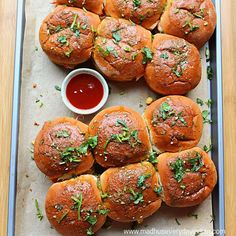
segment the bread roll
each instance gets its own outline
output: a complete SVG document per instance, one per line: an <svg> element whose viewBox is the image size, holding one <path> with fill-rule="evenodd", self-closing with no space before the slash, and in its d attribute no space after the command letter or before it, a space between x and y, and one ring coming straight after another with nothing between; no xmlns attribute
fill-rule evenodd
<svg viewBox="0 0 236 236"><path fill-rule="evenodd" d="M106 15L118 18L124 18L133 21L134 23L142 25L143 27L147 29L152 30L156 27L159 19L164 9L166 2L166 0L151 0L153 1L147 0L138 1L128 0L125 1L121 0L106 0L105 9Z"/></svg>
<svg viewBox="0 0 236 236"><path fill-rule="evenodd" d="M75 150L87 141L88 132L88 127L81 122L72 118L63 117L51 121L45 122L43 127L38 134L35 141L34 148L34 159L36 164L40 170L42 172L47 176L54 181L61 177L65 178L69 178L74 175L84 173L89 170L92 166L94 162L92 154L88 149L86 153L82 154L80 150Z"/></svg>
<svg viewBox="0 0 236 236"><path fill-rule="evenodd" d="M167 153L161 154L158 158L158 162L157 166L160 176L163 187L164 200L167 205L173 207L189 207L197 205L201 203L209 196L217 182L217 176L216 169L214 164L206 152L197 147L191 149L176 153Z"/></svg>
<svg viewBox="0 0 236 236"><path fill-rule="evenodd" d="M141 162L143 163L133 164L119 168L111 168L105 171L101 176L101 185L103 193L108 196L104 199L104 205L109 211L108 216L116 221L123 222L127 222L136 221L141 222L145 218L151 215L159 209L161 205L161 200L159 195L161 191L161 187L158 182L158 176L154 168L151 163L147 162Z"/></svg>
<svg viewBox="0 0 236 236"><path fill-rule="evenodd" d="M209 40L213 33L215 29L216 23L216 13L215 8L211 0L169 0L166 8L161 18L159 26L160 30L168 34L183 38L200 48Z"/></svg>
<svg viewBox="0 0 236 236"><path fill-rule="evenodd" d="M77 8L62 6L57 6L55 10L46 17L43 22L40 28L39 35L40 42L41 46L44 51L48 56L51 61L66 68L72 69L78 65L88 60L92 52L94 37L94 33L98 26L100 22L98 15L90 12L86 12L81 9Z"/></svg>
<svg viewBox="0 0 236 236"><path fill-rule="evenodd" d="M147 158L151 149L147 130L144 121L139 113L129 108L121 106L116 106L105 109L97 114L89 124L89 133L91 136L98 135L98 144L94 150L94 156L97 163L106 168L111 167L121 166L132 163L139 162Z"/></svg>
<svg viewBox="0 0 236 236"><path fill-rule="evenodd" d="M145 78L149 86L154 92L159 93L165 95L178 95L185 94L196 87L199 83L201 79L201 64L200 55L196 47L183 39L174 36L163 34L156 34L152 44L153 60L149 62L146 68L145 73Z"/></svg>
<svg viewBox="0 0 236 236"><path fill-rule="evenodd" d="M151 44L151 32L138 25L136 25L132 22L127 20L122 19L118 19L107 17L101 23L98 28L97 35L95 42L95 47L93 57L96 66L109 80L123 81L139 80L144 74L145 66L148 61L152 59L152 54L150 50Z"/></svg>
<svg viewBox="0 0 236 236"><path fill-rule="evenodd" d="M99 189L97 187L97 180L94 176L90 175L84 175L75 179L71 179L67 181L62 182L53 184L49 189L46 197L45 204L45 208L48 220L55 230L56 230L61 234L65 236L80 236L91 235L99 230L105 222L107 213L107 209L103 205L101 198Z"/></svg>
<svg viewBox="0 0 236 236"><path fill-rule="evenodd" d="M202 134L203 124L203 120L201 112L197 104L190 99L186 97L182 96L169 96L158 99L154 102L146 109L144 113L144 117L147 123L148 127L150 131L151 139L154 146L161 151L177 152L183 150L191 148L197 145L200 139Z"/></svg>

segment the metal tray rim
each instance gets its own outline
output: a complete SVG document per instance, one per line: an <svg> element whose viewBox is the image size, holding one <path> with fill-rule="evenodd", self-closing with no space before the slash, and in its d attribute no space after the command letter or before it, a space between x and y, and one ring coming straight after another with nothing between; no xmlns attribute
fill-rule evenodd
<svg viewBox="0 0 236 236"><path fill-rule="evenodd" d="M24 8L25 4L25 0L17 0L17 14L16 35L15 52L14 81L12 109L12 120L11 143L10 165L9 186L8 213L8 217L7 236L14 236L15 226L15 210L16 196L17 174L17 161L18 141L19 125L20 103L21 74L22 62L22 51L24 34L25 18L25 12ZM220 232L216 235L225 235L225 218L224 195L224 165L223 122L223 102L222 79L222 58L221 35L221 0L215 0L215 5L217 13L216 40L216 60L217 96L217 131L218 141L217 139L218 147L218 173L219 177L218 182L218 190L219 198L217 203L218 207L218 225L217 229Z"/></svg>

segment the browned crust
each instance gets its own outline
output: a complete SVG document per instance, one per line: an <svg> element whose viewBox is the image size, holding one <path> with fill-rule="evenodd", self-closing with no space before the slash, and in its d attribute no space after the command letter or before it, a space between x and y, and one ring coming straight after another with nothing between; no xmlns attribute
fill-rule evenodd
<svg viewBox="0 0 236 236"><path fill-rule="evenodd" d="M141 221L145 218L151 215L159 209L161 205L161 200L159 196L153 191L159 187L158 178L157 174L154 168L151 163L145 162L141 162L143 163L134 164L119 168L111 168L105 171L100 177L101 181L101 185L103 192L109 196L104 199L104 204L106 208L110 210L108 214L109 217L117 221L122 222ZM135 204L129 189L132 189L135 193L142 192L144 202L138 202L138 204ZM138 177L143 176L141 175L150 175L145 181L145 189L143 190L139 187L137 187Z"/></svg>
<svg viewBox="0 0 236 236"><path fill-rule="evenodd" d="M208 197L212 191L217 181L217 174L216 169L214 164L206 152L197 147L177 153L167 153L161 154L158 158L158 162L157 166L160 176L164 190L164 200L167 205L173 207L188 207L198 205ZM185 161L184 168L189 168L188 160L196 156L196 152L200 154L204 165L196 172L192 172L190 171L185 173L181 182L177 182L174 177L174 173L170 165L172 163L179 159Z"/></svg>
<svg viewBox="0 0 236 236"><path fill-rule="evenodd" d="M105 9L106 14L109 16L119 18L124 18L128 20L132 20L134 23L142 25L143 27L147 29L152 30L156 27L159 19L164 9L166 2L166 0L152 0L154 1L146 0L142 0L141 5L136 7L135 8L134 1L132 0L125 1L121 0L106 0Z"/></svg>
<svg viewBox="0 0 236 236"><path fill-rule="evenodd" d="M44 51L48 56L50 60L59 65L61 65L67 68L73 68L79 64L84 62L88 60L92 52L94 38L94 34L93 30L96 30L100 22L99 16L93 13L84 11L78 8L69 7L63 6L57 6L55 10L46 17L43 22L40 28L39 35L40 42L41 46ZM80 25L78 30L74 31L71 28L76 16L76 26L80 21ZM63 38L65 40L59 40Z"/></svg>
<svg viewBox="0 0 236 236"><path fill-rule="evenodd" d="M100 209L105 209L102 203L99 190L97 187L97 182L95 177L91 175L84 175L75 179L71 179L67 181L62 182L53 184L49 189L46 197L45 204L45 208L48 220L55 229L60 233L65 236L82 236L87 235L87 231L91 225L86 221L87 212L94 211L89 215L97 217L97 222L92 228L93 232L97 231L101 228L104 223L106 219L106 215L99 214L97 211ZM75 208L74 210L74 202L70 197L77 197L82 193L82 204L80 214L81 219L78 221L78 210ZM61 221L63 215L68 212L68 213Z"/></svg>
<svg viewBox="0 0 236 236"><path fill-rule="evenodd" d="M215 8L211 0L169 0L167 7L164 12L161 18L159 26L165 33L177 36L185 39L190 42L194 44L199 48L200 48L209 40L213 33L215 29L216 23L216 13Z"/></svg>
<svg viewBox="0 0 236 236"><path fill-rule="evenodd" d="M182 96L167 96L157 100L153 103L146 109L144 113L144 117L147 123L150 132L153 145L157 147L161 151L177 152L183 150L191 148L197 145L201 137L202 133L203 125L203 121L201 112L197 104L190 99L186 97ZM171 108L170 115L164 120L161 114L160 109L163 103L168 103Z"/></svg>
<svg viewBox="0 0 236 236"><path fill-rule="evenodd" d="M143 56L142 49L146 47L151 48L151 32L147 30L142 27L131 22L123 19L118 19L107 17L101 23L98 28L98 36L95 41L93 56L94 61L97 67L107 78L111 80L122 81L126 81L137 80L144 75L145 67L143 63ZM113 37L113 33L120 34L120 40L118 43ZM106 51L110 48L113 48L113 50L109 52Z"/></svg>
<svg viewBox="0 0 236 236"><path fill-rule="evenodd" d="M201 65L200 54L195 46L189 43L183 39L173 36L164 34L156 34L153 41L152 46L153 57L152 61L148 63L145 72L145 78L149 86L153 91L161 94L166 95L177 94L175 95L185 94L194 88L198 85L201 79Z"/></svg>
<svg viewBox="0 0 236 236"><path fill-rule="evenodd" d="M142 160L147 159L150 149L151 149L147 130L145 123L140 114L133 110L129 108L121 106L116 106L105 109L96 115L90 123L89 126L89 135L98 135L98 144L94 150L94 155L97 162L102 166L107 168L110 167L120 166L141 161ZM134 137L131 137L128 141L124 142L120 142L116 140L112 140L106 145L107 141L110 139L113 134L122 134L124 131L124 126L116 124L118 119L124 121L129 129L128 133L137 132L137 138L140 142L135 141ZM132 144L129 143L131 140Z"/></svg>
<svg viewBox="0 0 236 236"><path fill-rule="evenodd" d="M43 127L38 134L35 141L34 148L34 159L37 166L44 174L54 181L60 177L66 174L67 178L71 177L73 175L84 173L89 170L92 166L94 162L91 152L77 158L82 161L78 163L69 162L65 164L59 164L62 162L60 154L62 152L69 147L79 147L86 139L88 130L88 126L79 121L72 118L62 117L63 118L58 118L52 121L45 122ZM69 133L69 137L57 137L60 131L65 131Z"/></svg>
<svg viewBox="0 0 236 236"><path fill-rule="evenodd" d="M61 5L68 5L68 6L84 8L99 15L101 15L103 12L103 0L95 0L97 1L91 0L72 0L74 1L68 0L55 0L56 4Z"/></svg>

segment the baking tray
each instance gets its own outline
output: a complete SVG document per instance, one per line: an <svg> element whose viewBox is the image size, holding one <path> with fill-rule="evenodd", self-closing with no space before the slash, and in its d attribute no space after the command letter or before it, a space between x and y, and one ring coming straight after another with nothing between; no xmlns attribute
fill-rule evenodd
<svg viewBox="0 0 236 236"><path fill-rule="evenodd" d="M210 62L214 73L213 78L210 84L210 90L211 98L214 102L212 108L212 117L213 123L211 127L211 135L214 148L211 155L218 171L218 182L212 194L212 199L214 219L214 223L215 235L225 235L224 192L224 169L223 124L223 107L222 100L223 102L222 89L222 70L221 25L220 0L214 0L217 13L217 24L215 33L209 42L209 48L211 56ZM17 7L17 16L16 37L15 56L14 79L13 101L12 120L11 145L10 165L9 188L8 220L8 228L7 235L11 236L15 235L15 213L16 199L17 177L17 164L19 125L20 111L20 99L22 68L22 57L23 43L25 24L25 0L18 0Z"/></svg>

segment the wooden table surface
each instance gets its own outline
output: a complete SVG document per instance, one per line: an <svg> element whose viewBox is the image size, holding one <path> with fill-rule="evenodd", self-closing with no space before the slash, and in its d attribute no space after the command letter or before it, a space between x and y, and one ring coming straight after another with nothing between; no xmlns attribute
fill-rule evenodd
<svg viewBox="0 0 236 236"><path fill-rule="evenodd" d="M225 141L224 145L225 149L225 188L226 224L226 231L228 236L236 236L236 202L235 198L236 194L236 179L235 175L236 169L236 156L234 156L234 149L236 145L236 124L235 120L236 116L236 19L235 15L236 9L236 1L232 0L224 0L222 6L222 23L223 73L224 107L224 135ZM0 0L0 84L0 166L0 207L1 211L0 218L0 236L6 235L7 216L8 194L9 165L10 147L11 117L11 112L13 76L14 58L15 36L16 10L16 0L11 0L9 5L9 0Z"/></svg>

